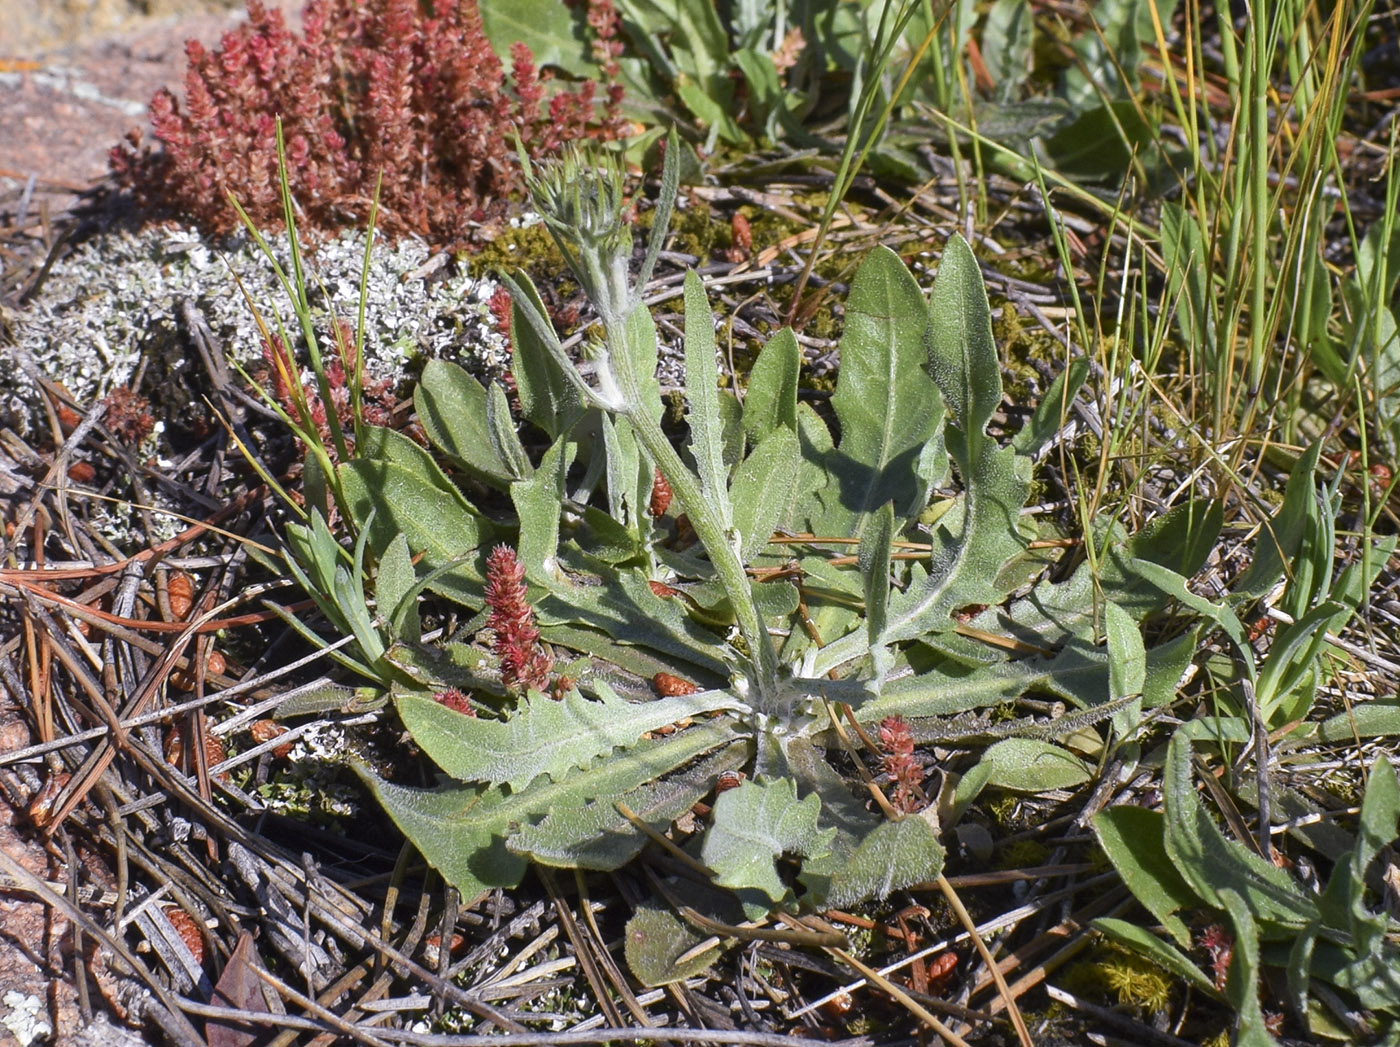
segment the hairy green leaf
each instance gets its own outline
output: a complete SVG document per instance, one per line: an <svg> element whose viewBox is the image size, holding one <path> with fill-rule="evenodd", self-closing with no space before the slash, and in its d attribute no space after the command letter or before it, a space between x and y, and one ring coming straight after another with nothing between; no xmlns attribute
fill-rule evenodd
<svg viewBox="0 0 1400 1047"><path fill-rule="evenodd" d="M749 781L721 794L715 803L713 824L704 841L701 858L716 874L716 882L729 888L759 890L774 902L782 900L788 889L779 876L775 861L784 854L814 857L826 853L836 830L819 828L820 799L815 793L798 802L795 782L788 777L773 780Z"/></svg>
<svg viewBox="0 0 1400 1047"><path fill-rule="evenodd" d="M865 837L853 853L841 864L822 903L831 907L844 908L872 898L882 900L894 891L914 884L932 882L942 872L945 852L934 829L922 816L911 816L898 821L881 823Z"/></svg>
<svg viewBox="0 0 1400 1047"><path fill-rule="evenodd" d="M558 575L557 558L560 513L565 491L565 481L575 446L562 438L555 441L546 452L538 469L528 478L511 484L510 493L520 520L517 554L531 580L547 586L556 585Z"/></svg>
<svg viewBox="0 0 1400 1047"><path fill-rule="evenodd" d="M1230 886L1222 886L1218 892L1220 906L1227 911L1234 933L1234 941L1226 990L1227 1001L1235 1008L1238 1023L1234 1041L1237 1047L1277 1047L1277 1042L1268 1031L1260 1003L1259 983L1261 974L1259 935L1254 908L1241 893Z"/></svg>
<svg viewBox="0 0 1400 1047"><path fill-rule="evenodd" d="M482 384L456 364L438 359L428 360L414 395L414 405L424 430L433 444L450 457L454 464L473 477L501 489L517 478L493 445L487 426L487 393Z"/></svg>
<svg viewBox="0 0 1400 1047"><path fill-rule="evenodd" d="M749 375L743 403L743 430L751 445L756 446L775 428L784 426L796 432L798 427L797 415L798 409L797 393L802 351L791 328L783 327L765 344L755 361Z"/></svg>
<svg viewBox="0 0 1400 1047"><path fill-rule="evenodd" d="M671 776L642 785L617 797L601 798L582 806L554 807L539 824L522 826L508 841L509 849L547 865L602 870L616 870L636 856L651 838L620 812L619 801L656 832L663 835L677 819L714 788L717 777L725 770L736 770L749 758L749 746L744 742L736 742Z"/></svg>
<svg viewBox="0 0 1400 1047"><path fill-rule="evenodd" d="M419 619L416 610L416 573L406 537L400 533L390 543L381 557L375 580L375 596L379 613L393 624L393 635L413 644L418 641Z"/></svg>
<svg viewBox="0 0 1400 1047"><path fill-rule="evenodd" d="M512 369L524 417L554 439L571 429L583 412L583 402L576 382L570 379L561 363L564 353L553 330L549 325L543 302L527 274L518 273L512 287Z"/></svg>
<svg viewBox="0 0 1400 1047"><path fill-rule="evenodd" d="M1066 749L1046 742L1027 738L1009 738L995 744L983 754L982 761L990 770L987 784L1016 792L1039 793L1055 789L1073 788L1089 780L1092 771L1085 764Z"/></svg>
<svg viewBox="0 0 1400 1047"><path fill-rule="evenodd" d="M432 583L433 591L480 606L482 576L476 568L473 553L495 530L470 507L458 492L449 493L425 481L421 475L394 463L359 459L340 465L339 475L355 519L362 524L374 513L370 528L372 546L383 549L399 534L405 535L411 550L423 553L423 564L431 569L452 565L452 569Z"/></svg>
<svg viewBox="0 0 1400 1047"><path fill-rule="evenodd" d="M991 314L978 264L964 238L955 234L944 247L928 308L927 355L928 367L967 442L969 460L976 460L984 429L1001 402L1000 367L991 328Z"/></svg>
<svg viewBox="0 0 1400 1047"><path fill-rule="evenodd" d="M506 721L477 718L459 713L424 695L408 693L395 696L401 717L419 745L448 774L457 779L507 785L518 792L543 773L558 781L574 769L587 769L595 759L608 755L616 748L636 745L646 733L704 713L735 708L734 699L724 691L712 691L633 704L623 700L604 682L597 683L600 701L591 701L571 690L560 701L532 692Z"/></svg>
<svg viewBox="0 0 1400 1047"><path fill-rule="evenodd" d="M486 424L493 450L505 467L512 481L528 478L533 470L516 430L504 389L498 384L493 382L488 391L486 405Z"/></svg>
<svg viewBox="0 0 1400 1047"><path fill-rule="evenodd" d="M1181 978L1209 997L1219 997L1213 981L1194 963L1178 949L1158 938L1146 929L1128 921L1112 918L1098 918L1091 923L1093 927L1117 943L1141 953L1166 970ZM1190 945L1187 940L1182 946Z"/></svg>
<svg viewBox="0 0 1400 1047"><path fill-rule="evenodd" d="M880 647L882 634L886 624L890 587L890 576L894 523L893 506L887 503L874 514L871 525L863 536L859 549L858 564L863 578L868 639L872 649Z"/></svg>
<svg viewBox="0 0 1400 1047"><path fill-rule="evenodd" d="M932 481L920 464L927 466L926 445L939 437L943 411L938 390L925 371L922 335L927 322L923 297L907 268L892 250L878 246L858 269L846 306L846 325L841 341L841 367L832 406L840 425L841 442L829 470L839 489L839 513L830 514L819 525L825 533L861 535L869 515L891 500L901 523L922 508Z"/></svg>
<svg viewBox="0 0 1400 1047"><path fill-rule="evenodd" d="M512 0L510 4L488 3L480 5L480 14L486 35L504 65L509 66L512 60L511 46L518 42L528 46L538 66L555 66L575 77L590 79L598 76L598 68L591 55L581 18L576 10L552 0Z"/></svg>
<svg viewBox="0 0 1400 1047"><path fill-rule="evenodd" d="M1219 908L1224 908L1222 893L1227 889L1244 903L1256 919L1275 921L1287 927L1301 927L1317 916L1316 904L1302 892L1287 872L1249 852L1238 842L1227 840L1206 811L1196 791L1191 770L1191 742L1179 732L1170 740L1164 772L1166 819L1165 847L1183 877L1200 898Z"/></svg>
<svg viewBox="0 0 1400 1047"><path fill-rule="evenodd" d="M381 805L420 852L468 900L493 887L516 887L527 866L526 859L509 851L505 843L513 827L541 819L554 807L583 804L592 799L621 795L643 783L657 779L733 739L730 729L720 724L703 724L659 741L641 743L569 776L562 783L539 778L532 788L509 796L498 788L448 782L435 789L416 789L385 782L361 763L352 765Z"/></svg>
<svg viewBox="0 0 1400 1047"><path fill-rule="evenodd" d="M712 313L700 278L692 270L687 272L685 280L685 358L686 394L689 405L687 416L691 438L690 444L705 497L709 499L724 528L732 524L732 515L728 487L728 471L725 465L718 398L718 372Z"/></svg>
<svg viewBox="0 0 1400 1047"><path fill-rule="evenodd" d="M735 470L730 492L733 528L739 535L739 553L741 562L748 563L766 547L791 498L791 493L798 477L800 458L798 437L788 428L776 428Z"/></svg>
<svg viewBox="0 0 1400 1047"><path fill-rule="evenodd" d="M1093 825L1102 848L1136 898L1149 910L1184 949L1191 945L1191 933L1175 912L1197 906L1199 899L1182 877L1165 847L1165 815L1160 812L1129 805L1120 805L1099 812L1093 819Z"/></svg>

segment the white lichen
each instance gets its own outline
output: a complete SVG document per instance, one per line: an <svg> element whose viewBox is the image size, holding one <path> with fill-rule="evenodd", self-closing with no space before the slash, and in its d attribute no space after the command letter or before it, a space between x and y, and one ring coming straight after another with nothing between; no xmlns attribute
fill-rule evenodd
<svg viewBox="0 0 1400 1047"><path fill-rule="evenodd" d="M48 376L62 382L82 405L131 380L144 355L179 353L174 368L202 366L179 314L184 301L192 301L230 358L245 367L260 358L263 344L249 299L273 330L278 315L291 333L297 330L289 300L268 260L247 236L233 237L216 248L189 229L151 228L140 231L104 233L87 241L56 265L33 304L15 317L16 343ZM414 359L448 358L479 372L500 371L505 363L505 340L490 314L488 303L497 286L490 279L475 279L448 266L429 266L430 249L420 241L402 240L396 244L376 243L369 272L366 315L366 366L376 375L398 379ZM308 297L323 322L332 314L354 326L358 318L364 232L349 232L320 246L307 260ZM0 407L6 408L7 423L24 430L35 416L35 392L21 373L12 367L0 379ZM291 273L285 236L270 240L285 272Z"/></svg>
<svg viewBox="0 0 1400 1047"><path fill-rule="evenodd" d="M2 1002L10 1012L0 1019L0 1023L9 1029L21 1047L27 1047L38 1040L45 1039L53 1034L53 1027L43 1016L43 1003L37 996L24 994L11 989L4 994Z"/></svg>

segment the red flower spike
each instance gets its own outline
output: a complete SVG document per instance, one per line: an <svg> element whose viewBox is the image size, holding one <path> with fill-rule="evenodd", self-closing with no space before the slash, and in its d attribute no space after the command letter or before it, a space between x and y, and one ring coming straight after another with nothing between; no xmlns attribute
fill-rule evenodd
<svg viewBox="0 0 1400 1047"><path fill-rule="evenodd" d="M475 718L477 714L466 695L458 688L452 687L436 693L432 696L436 702L458 713Z"/></svg>
<svg viewBox="0 0 1400 1047"><path fill-rule="evenodd" d="M921 787L924 776L923 768L914 757L914 743L909 725L902 717L891 716L880 723L880 741L886 752L882 758L883 769L894 785L892 801L896 809L908 813L918 810L921 802Z"/></svg>
<svg viewBox="0 0 1400 1047"><path fill-rule="evenodd" d="M650 515L654 518L664 516L669 507L673 497L672 487L658 467L655 471L653 486L649 506Z"/></svg>
<svg viewBox="0 0 1400 1047"><path fill-rule="evenodd" d="M515 551L507 545L497 545L488 556L485 600L490 612L487 625L495 635L493 649L500 662L503 683L510 689L548 691L548 676L553 668L553 658L541 644L524 582L525 570Z"/></svg>
<svg viewBox="0 0 1400 1047"><path fill-rule="evenodd" d="M1197 944L1206 951L1210 958L1214 984L1218 990L1224 991L1228 980L1228 973L1233 954L1234 942L1233 935L1220 924L1212 924L1205 928L1199 936Z"/></svg>

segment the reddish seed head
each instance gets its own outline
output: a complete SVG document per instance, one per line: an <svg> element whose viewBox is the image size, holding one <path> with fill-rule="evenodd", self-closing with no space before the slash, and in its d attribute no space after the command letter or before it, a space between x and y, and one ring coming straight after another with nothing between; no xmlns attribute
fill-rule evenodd
<svg viewBox="0 0 1400 1047"><path fill-rule="evenodd" d="M513 548L499 544L488 556L485 601L490 610L488 625L495 635L493 649L500 662L503 683L509 688L547 691L554 659L540 643L532 609L528 602L524 567Z"/></svg>
<svg viewBox="0 0 1400 1047"><path fill-rule="evenodd" d="M666 514L672 500L673 493L669 483L658 467L655 472L652 492L649 507L650 514L654 518L658 518Z"/></svg>
<svg viewBox="0 0 1400 1047"><path fill-rule="evenodd" d="M1206 927L1201 933L1197 941L1198 946L1206 950L1211 961L1213 980L1217 989L1223 991L1228 981L1228 973L1233 951L1234 942L1233 935L1221 925L1213 924Z"/></svg>
<svg viewBox="0 0 1400 1047"><path fill-rule="evenodd" d="M700 689L698 686L677 676L664 672L657 672L652 679L653 687L661 697L681 696L697 693Z"/></svg>
<svg viewBox="0 0 1400 1047"><path fill-rule="evenodd" d="M882 758L883 769L894 784L893 805L899 810L909 813L918 809L921 801L920 790L924 776L923 768L914 757L914 742L909 725L902 717L891 716L880 723L880 740L885 752Z"/></svg>
<svg viewBox="0 0 1400 1047"><path fill-rule="evenodd" d="M460 689L453 687L433 694L434 700L440 704L461 714L475 718L477 715L468 698Z"/></svg>

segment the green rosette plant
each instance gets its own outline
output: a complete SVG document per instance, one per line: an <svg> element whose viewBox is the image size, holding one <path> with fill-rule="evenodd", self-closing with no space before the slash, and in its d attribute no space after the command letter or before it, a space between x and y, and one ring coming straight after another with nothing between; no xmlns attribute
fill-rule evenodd
<svg viewBox="0 0 1400 1047"><path fill-rule="evenodd" d="M1217 507L1188 504L1134 537L1105 522L1090 536L1099 554L1058 583L1025 515L1035 455L1054 435L1088 368L1070 366L1023 430L1005 445L987 430L1004 397L987 298L972 250L956 235L946 243L930 297L893 252L877 247L860 266L846 303L840 374L827 418L797 396L801 352L791 330L778 331L757 356L742 397L720 387L713 317L699 276L684 278L685 439L677 446L663 429L658 330L641 296L663 244L677 187L677 149L669 149L651 238L635 280L620 166L581 152L530 174L532 196L598 316L580 360L565 352L527 275L513 276L513 388L541 450L527 450L505 389L438 360L427 364L414 400L431 452L395 431L357 424L354 457L327 464L321 495L356 532L353 552L336 543L318 512L289 530L297 574L355 640L338 655L389 693L409 733L444 774L436 789L411 788L359 770L378 801L429 862L467 898L519 883L530 863L601 870L618 868L666 833L725 777L742 783L717 794L708 825L685 842L686 857L709 882L672 884L686 906L726 925L787 906L842 907L940 876L944 857L934 802L922 790L916 743L988 746L943 806L957 814L986 786L1039 792L1089 780L1094 767L1055 739L1098 727L1115 747L1137 731L1143 709L1171 699L1195 637L1147 649L1138 624L1167 598L1135 565L1191 575L1209 551L1221 519ZM646 981L674 977L675 930L660 910L641 910L628 956ZM428 591L480 613L458 637L491 627L495 650L463 640L423 641L418 601ZM982 712L1033 690L1065 701L1064 716L995 720Z"/></svg>

